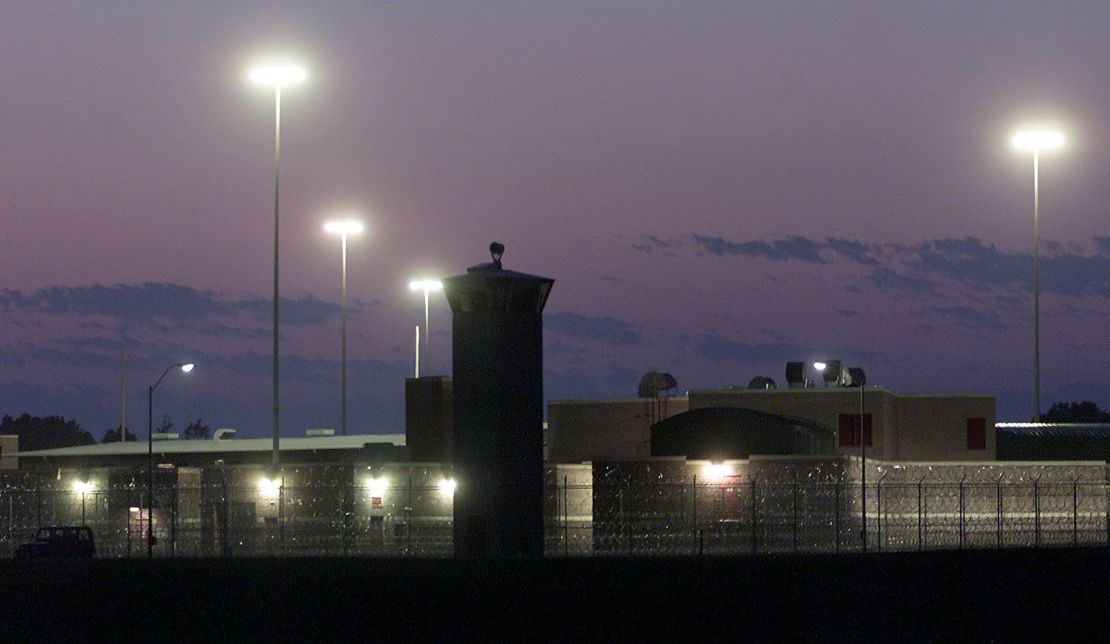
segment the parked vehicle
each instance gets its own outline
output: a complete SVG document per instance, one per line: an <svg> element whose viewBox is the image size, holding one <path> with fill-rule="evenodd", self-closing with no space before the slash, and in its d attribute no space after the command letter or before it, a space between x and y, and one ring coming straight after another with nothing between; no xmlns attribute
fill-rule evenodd
<svg viewBox="0 0 1110 644"><path fill-rule="evenodd" d="M95 553L94 537L90 528L83 526L52 526L40 528L37 532L34 541L19 545L15 552L15 559L50 558L92 558Z"/></svg>

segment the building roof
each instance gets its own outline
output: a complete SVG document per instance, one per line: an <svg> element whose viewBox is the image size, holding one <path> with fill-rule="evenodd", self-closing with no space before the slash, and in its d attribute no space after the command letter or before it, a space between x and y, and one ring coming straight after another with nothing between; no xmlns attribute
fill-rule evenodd
<svg viewBox="0 0 1110 644"><path fill-rule="evenodd" d="M270 452L273 446L272 438L249 439L214 438L202 440L153 440L153 451L158 454L185 454L241 452ZM366 434L362 435L297 437L281 438L279 448L281 452L302 451L357 450L369 444L390 444L398 446L405 446L405 434ZM42 450L26 451L8 455L23 458L48 457L83 457L135 455L146 454L148 450L147 441L126 441L94 444Z"/></svg>
<svg viewBox="0 0 1110 644"><path fill-rule="evenodd" d="M1044 437L1099 438L1103 439L1110 438L1110 423L1031 423L1003 422L996 424L996 429L1017 436Z"/></svg>

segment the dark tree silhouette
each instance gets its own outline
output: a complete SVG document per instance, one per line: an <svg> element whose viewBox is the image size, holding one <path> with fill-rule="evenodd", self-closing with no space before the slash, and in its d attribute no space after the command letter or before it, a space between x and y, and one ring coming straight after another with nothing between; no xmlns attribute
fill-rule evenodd
<svg viewBox="0 0 1110 644"><path fill-rule="evenodd" d="M0 434L13 434L19 436L19 451L28 451L94 444L96 440L74 420L67 420L59 416L34 417L26 413L17 418L5 415L0 422Z"/></svg>
<svg viewBox="0 0 1110 644"><path fill-rule="evenodd" d="M188 425L184 432L184 439L206 439L210 437L211 431L210 427L202 422L200 418L198 418Z"/></svg>
<svg viewBox="0 0 1110 644"><path fill-rule="evenodd" d="M107 430L104 434L101 443L108 443L119 442L120 438L120 429L118 425L117 428ZM137 437L129 428L126 432L125 441L137 441Z"/></svg>
<svg viewBox="0 0 1110 644"><path fill-rule="evenodd" d="M160 433L169 433L173 427L173 423L171 417L167 414L165 414L162 419L160 424L155 430L155 432Z"/></svg>
<svg viewBox="0 0 1110 644"><path fill-rule="evenodd" d="M1101 409L1093 402L1089 401L1065 403L1061 402L1054 403L1048 411L1041 418L1042 422L1057 423L1110 423L1110 412Z"/></svg>

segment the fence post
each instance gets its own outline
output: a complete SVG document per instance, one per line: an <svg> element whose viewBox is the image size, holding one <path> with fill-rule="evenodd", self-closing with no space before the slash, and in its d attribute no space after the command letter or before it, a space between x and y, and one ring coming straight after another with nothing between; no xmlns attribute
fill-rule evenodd
<svg viewBox="0 0 1110 644"><path fill-rule="evenodd" d="M178 496L179 480L175 480L171 490L172 494L171 503L171 524L170 528L171 544L171 558L176 557L176 525L178 509Z"/></svg>
<svg viewBox="0 0 1110 644"><path fill-rule="evenodd" d="M342 531L341 536L342 548L344 556L349 556L349 526L350 518L349 513L350 505L349 498L349 485L345 484L341 488L341 503L340 507L341 529ZM354 486L354 477L351 476L350 486Z"/></svg>
<svg viewBox="0 0 1110 644"><path fill-rule="evenodd" d="M880 478L876 484L876 510L877 514L876 529L876 537L877 541L876 546L877 550L881 553L883 544L882 533L883 522L882 503L882 483L889 471L888 469Z"/></svg>
<svg viewBox="0 0 1110 644"><path fill-rule="evenodd" d="M131 554L131 503L133 499L132 491L129 487L126 492L127 507L126 524L126 553L129 558Z"/></svg>
<svg viewBox="0 0 1110 644"><path fill-rule="evenodd" d="M1078 536L1077 523L1077 495L1078 477L1073 482L1073 547L1078 546L1077 534Z"/></svg>
<svg viewBox="0 0 1110 644"><path fill-rule="evenodd" d="M564 474L563 489L564 525L564 556L569 555L569 507L568 484L568 476Z"/></svg>
<svg viewBox="0 0 1110 644"><path fill-rule="evenodd" d="M694 536L699 540L699 549L700 547L700 529L698 521L698 517L697 498L698 494L697 479L696 473L693 477L693 496L692 503Z"/></svg>
<svg viewBox="0 0 1110 644"><path fill-rule="evenodd" d="M793 517L793 551L796 553L798 549L798 493L797 476L796 473L793 480L792 495Z"/></svg>
<svg viewBox="0 0 1110 644"><path fill-rule="evenodd" d="M756 480L754 476L751 481L751 553L756 555L757 549L757 521L756 498Z"/></svg>
<svg viewBox="0 0 1110 644"><path fill-rule="evenodd" d="M622 482L618 490L619 533L618 534L619 542L623 542L625 546L625 554L629 554L630 545L626 537L625 515L624 504L624 487Z"/></svg>
<svg viewBox="0 0 1110 644"><path fill-rule="evenodd" d="M285 486L284 475L282 475L279 490L278 523L279 539L279 543L282 555L285 555L284 522L284 494Z"/></svg>
<svg viewBox="0 0 1110 644"><path fill-rule="evenodd" d="M966 478L966 474L965 473L959 484L959 524L958 528L959 540L959 548L963 550L965 542L965 499L964 486Z"/></svg>
<svg viewBox="0 0 1110 644"><path fill-rule="evenodd" d="M835 552L839 553L840 539L839 540L840 530L840 487L843 480L842 477L835 482L834 481L835 503L834 511L835 515L834 530L834 548Z"/></svg>
<svg viewBox="0 0 1110 644"><path fill-rule="evenodd" d="M221 556L226 557L230 555L229 538L229 525L230 518L228 493L226 479L226 474L221 481L222 493L222 498L223 514L221 524Z"/></svg>
<svg viewBox="0 0 1110 644"><path fill-rule="evenodd" d="M918 483L918 550L923 551L925 544L925 532L927 529L927 505L922 504L924 500L923 489L923 483L926 477L922 476Z"/></svg>
<svg viewBox="0 0 1110 644"><path fill-rule="evenodd" d="M997 511L996 516L997 526L997 546L1000 550L1004 546L1003 533L1003 516L1002 512L1003 506L1003 501L1001 483L1003 474L1000 474L996 483L997 495Z"/></svg>
<svg viewBox="0 0 1110 644"><path fill-rule="evenodd" d="M406 523L406 530L405 528L406 537L405 554L409 556L413 556L412 539L413 493L413 484L411 472L407 480L407 490L406 515L405 519Z"/></svg>
<svg viewBox="0 0 1110 644"><path fill-rule="evenodd" d="M1033 488L1034 494L1035 526L1035 547L1040 547L1040 518L1039 495L1039 476L1034 479Z"/></svg>

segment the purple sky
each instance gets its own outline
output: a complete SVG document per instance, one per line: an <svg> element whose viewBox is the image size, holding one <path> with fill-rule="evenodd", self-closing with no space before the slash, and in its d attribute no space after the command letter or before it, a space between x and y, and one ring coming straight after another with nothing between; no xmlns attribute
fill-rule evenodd
<svg viewBox="0 0 1110 644"><path fill-rule="evenodd" d="M556 278L546 317L546 383L548 398L632 396L642 371L670 370L682 389L746 384L756 374L782 381L785 360L837 357L866 368L870 382L901 391L972 391L998 394L1000 420L1026 420L1031 414L1031 161L1007 147L1013 125L1047 117L1066 126L1070 145L1042 162L1042 401L1090 399L1109 407L1110 231L1103 202L1110 179L1109 10L1099 4L1058 6L1037 2L520 2L156 2L41 3L13 0L0 5L0 329L0 413L60 414L75 418L98 437L119 421L119 347L128 350L129 426L139 430L145 419L145 387L176 359L195 359L198 370L159 387L155 414L170 413L180 430L192 417L258 437L269 432L272 250L272 96L245 81L247 67L273 52L291 54L309 68L309 80L284 96L282 193L283 434L338 425L339 243L320 229L335 212L360 211L369 231L350 245L350 430L388 433L403 430L403 378L411 373L413 326L422 318L421 300L406 289L410 277L453 274L486 258L490 240L506 243L506 267ZM441 297L433 303L432 371L446 373L450 364L449 311Z"/></svg>

